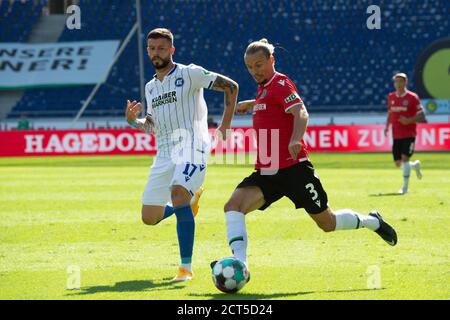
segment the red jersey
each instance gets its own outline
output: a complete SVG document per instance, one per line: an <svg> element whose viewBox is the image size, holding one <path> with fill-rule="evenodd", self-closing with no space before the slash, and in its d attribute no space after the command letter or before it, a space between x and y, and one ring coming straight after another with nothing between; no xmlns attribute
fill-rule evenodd
<svg viewBox="0 0 450 320"><path fill-rule="evenodd" d="M393 139L399 139L415 137L416 135L416 123L404 125L399 122L400 117L404 117L408 118L415 117L419 112L423 110L420 100L417 94L413 92L406 90L403 96L398 96L396 92L393 92L388 95L388 111L390 115L390 122L392 126Z"/></svg>
<svg viewBox="0 0 450 320"><path fill-rule="evenodd" d="M308 155L303 140L301 141L303 148L299 153L296 160L291 158L288 148L293 131L294 117L288 110L296 104L304 105L293 82L286 76L276 72L272 78L266 84L258 86L258 91L253 111L253 126L256 131L258 149L256 169L266 168L275 169L282 169L293 165L301 161L308 160Z"/></svg>

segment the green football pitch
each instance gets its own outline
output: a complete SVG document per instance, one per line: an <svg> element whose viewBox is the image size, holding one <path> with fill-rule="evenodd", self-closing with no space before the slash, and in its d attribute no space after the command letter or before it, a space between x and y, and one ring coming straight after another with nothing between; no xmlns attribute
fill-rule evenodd
<svg viewBox="0 0 450 320"><path fill-rule="evenodd" d="M249 239L249 259L252 281L236 295L226 295L219 292L212 283L209 264L211 260L231 255L227 245L223 206L236 185L253 170L251 165L209 165L196 226L196 239L193 258L195 277L190 283L174 284L168 280L175 275L178 265L178 252L175 215L156 226L145 226L140 219L140 200L152 160L149 156L20 158L0 158L0 299L450 299L450 157L449 153L417 153L413 159L421 159L424 178L419 182L412 173L409 194L402 196L393 195L401 186L401 170L394 167L390 154L312 154L311 158L326 189L332 209L351 208L365 214L372 209L378 209L387 221L394 225L400 241L396 247L390 247L374 233L366 229L325 233L319 229L303 210L295 210L288 199L282 199L264 212L253 212L246 217Z"/></svg>

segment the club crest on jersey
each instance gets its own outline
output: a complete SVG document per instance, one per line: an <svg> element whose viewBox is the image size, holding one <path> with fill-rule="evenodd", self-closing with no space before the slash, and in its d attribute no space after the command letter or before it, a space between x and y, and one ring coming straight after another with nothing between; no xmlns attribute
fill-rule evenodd
<svg viewBox="0 0 450 320"><path fill-rule="evenodd" d="M405 101L404 99L403 104L405 107L408 103L408 101L406 100Z"/></svg>
<svg viewBox="0 0 450 320"><path fill-rule="evenodd" d="M266 96L267 92L267 91L268 90L264 89L261 94L260 99L262 99Z"/></svg>
<svg viewBox="0 0 450 320"><path fill-rule="evenodd" d="M177 78L175 81L175 85L176 87L180 87L184 85L184 79L182 78Z"/></svg>
<svg viewBox="0 0 450 320"><path fill-rule="evenodd" d="M284 101L286 102L284 103L288 103L293 101L297 99L298 97L298 96L295 92L293 93L286 98L285 99Z"/></svg>
<svg viewBox="0 0 450 320"><path fill-rule="evenodd" d="M285 85L285 80L279 80L278 83L283 86Z"/></svg>

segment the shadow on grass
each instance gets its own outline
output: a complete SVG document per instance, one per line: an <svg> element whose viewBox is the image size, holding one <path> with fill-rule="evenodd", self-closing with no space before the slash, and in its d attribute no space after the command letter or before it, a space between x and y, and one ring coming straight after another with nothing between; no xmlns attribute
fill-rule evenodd
<svg viewBox="0 0 450 320"><path fill-rule="evenodd" d="M379 289L354 289L336 290L314 291L307 291L293 292L283 293L261 294L244 293L230 294L221 293L209 294L189 294L189 296L195 297L199 299L204 298L208 298L211 300L263 300L268 299L283 298L313 294L328 293L342 293L359 292L378 291L385 290L385 288L381 288Z"/></svg>
<svg viewBox="0 0 450 320"><path fill-rule="evenodd" d="M68 293L69 296L87 295L101 293L110 293L139 292L161 290L175 290L184 288L184 285L168 281L171 278L165 278L156 282L149 280L138 280L126 281L118 282L113 285L95 286L87 287L83 287L79 290L67 290L72 293Z"/></svg>
<svg viewBox="0 0 450 320"><path fill-rule="evenodd" d="M368 196L373 197L377 197L392 196L403 196L403 194L397 193L378 193L376 194L371 194Z"/></svg>

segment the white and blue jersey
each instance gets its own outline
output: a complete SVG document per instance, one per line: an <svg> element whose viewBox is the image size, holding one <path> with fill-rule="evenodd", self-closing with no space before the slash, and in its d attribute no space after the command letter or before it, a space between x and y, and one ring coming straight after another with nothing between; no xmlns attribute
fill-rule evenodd
<svg viewBox="0 0 450 320"><path fill-rule="evenodd" d="M143 205L152 205L163 206L170 201L170 188L174 185L181 185L193 196L203 183L205 176L208 156L210 151L210 140L207 122L207 107L203 94L203 88L211 88L218 75L193 64L189 65L175 64L173 68L162 81L155 77L146 84L145 91L147 103L147 113L152 115L155 121L156 129L157 152L148 181L143 192L142 201Z"/></svg>
<svg viewBox="0 0 450 320"><path fill-rule="evenodd" d="M162 82L155 76L146 84L145 91L147 103L147 113L154 117L157 130L156 136L157 144L158 156L167 157L173 157L172 153L176 147L180 147L180 133L185 139L187 134L189 138L183 140L182 148L198 149L208 152L210 144L207 121L207 106L203 94L203 89L206 88L210 89L216 79L217 74L210 72L199 66L192 64L189 65L175 64L171 71L166 75Z"/></svg>

